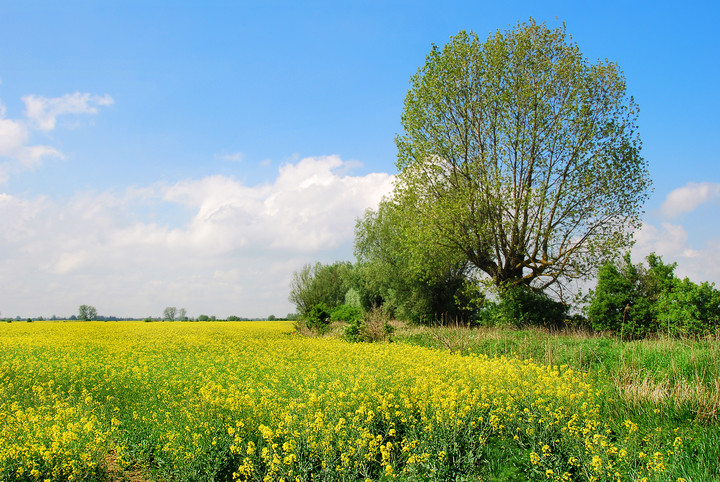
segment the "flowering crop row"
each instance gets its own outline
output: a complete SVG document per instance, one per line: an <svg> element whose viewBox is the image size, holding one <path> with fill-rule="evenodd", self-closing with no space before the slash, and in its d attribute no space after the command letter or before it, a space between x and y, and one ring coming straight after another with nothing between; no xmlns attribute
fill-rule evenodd
<svg viewBox="0 0 720 482"><path fill-rule="evenodd" d="M107 471L141 466L149 478L185 480L467 480L510 470L527 480L668 480L673 465L682 455L682 442L626 421L621 431L610 431L598 415L602 395L581 375L563 367L551 368L513 359L455 355L413 346L393 344L363 345L293 336L288 323L60 323L8 324L0 328L0 477L4 480L95 480L107 477Z"/></svg>

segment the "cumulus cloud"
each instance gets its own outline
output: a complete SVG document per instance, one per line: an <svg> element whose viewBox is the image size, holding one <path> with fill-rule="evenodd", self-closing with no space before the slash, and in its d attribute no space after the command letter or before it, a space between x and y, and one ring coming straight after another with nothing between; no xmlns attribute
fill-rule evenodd
<svg viewBox="0 0 720 482"><path fill-rule="evenodd" d="M720 203L720 183L707 182L699 183L691 182L684 186L676 189L669 193L661 207L661 213L668 218L673 219L678 217L683 214L691 212L701 205L707 203Z"/></svg>
<svg viewBox="0 0 720 482"><path fill-rule="evenodd" d="M22 98L26 108L25 115L36 127L42 130L47 131L54 129L56 125L56 120L58 116L66 114L97 114L99 106L108 106L113 104L114 100L108 95L101 96L84 93L76 92L72 94L67 94L60 97L48 98L41 96L31 95L27 95Z"/></svg>
<svg viewBox="0 0 720 482"><path fill-rule="evenodd" d="M701 247L690 246L688 234L683 226L665 222L658 227L644 222L642 227L635 235L636 243L632 251L633 259L639 262L652 252L662 256L666 262L677 262L676 274L681 277L687 277L696 282L710 281L720 285L720 239L707 239Z"/></svg>
<svg viewBox="0 0 720 482"><path fill-rule="evenodd" d="M0 308L5 315L72 314L80 304L94 304L102 314L146 316L160 314L165 306L183 306L192 314L263 316L273 313L283 315L294 308L286 300L291 273L309 262L351 259L354 222L368 207L373 207L392 189L392 176L382 173L352 176L342 174L347 163L336 156L303 159L279 168L274 182L250 187L233 178L221 175L169 184L130 189L122 193L82 193L63 203L43 198L27 199L0 193L0 251L7 254L0 261L0 287L6 295ZM175 223L156 214L172 211Z"/></svg>

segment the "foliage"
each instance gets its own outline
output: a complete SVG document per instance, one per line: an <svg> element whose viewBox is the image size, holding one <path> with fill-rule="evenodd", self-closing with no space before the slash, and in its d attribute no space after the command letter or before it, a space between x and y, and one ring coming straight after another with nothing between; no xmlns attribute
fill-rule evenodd
<svg viewBox="0 0 720 482"><path fill-rule="evenodd" d="M178 313L178 309L175 307L166 307L163 312L163 319L167 321L174 321L176 318Z"/></svg>
<svg viewBox="0 0 720 482"><path fill-rule="evenodd" d="M365 316L359 316L353 319L345 329L343 335L344 339L351 342L370 342L389 341L394 329L390 323L390 319L386 311L382 308L374 307L363 315Z"/></svg>
<svg viewBox="0 0 720 482"><path fill-rule="evenodd" d="M332 309L344 303L346 294L349 288L352 270L352 264L348 262L337 262L332 264L324 265L318 262L313 266L305 265L300 271L293 273L290 289L289 300L295 304L301 317L307 315L313 307L321 303Z"/></svg>
<svg viewBox="0 0 720 482"><path fill-rule="evenodd" d="M231 315L227 317L227 321L239 321L241 320L240 317L239 317L235 315Z"/></svg>
<svg viewBox="0 0 720 482"><path fill-rule="evenodd" d="M79 310L78 319L84 321L97 320L97 311L94 306L86 305L80 305Z"/></svg>
<svg viewBox="0 0 720 482"><path fill-rule="evenodd" d="M633 265L629 254L624 256L622 265L618 266L613 263L606 263L599 271L597 287L590 294L590 300L587 309L588 317L594 329L600 331L611 331L627 337L641 337L661 331L676 335L700 335L715 332L720 325L720 293L712 284L705 282L698 285L686 278L682 280L677 279L674 274L676 264L665 265L661 258L653 253L646 258L648 265Z"/></svg>
<svg viewBox="0 0 720 482"><path fill-rule="evenodd" d="M362 299L359 291L355 287L351 287L347 292L345 296L345 304L355 307L361 310L363 309Z"/></svg>
<svg viewBox="0 0 720 482"><path fill-rule="evenodd" d="M467 319L468 313L457 300L464 299L462 290L466 281L466 263L453 257L446 251L440 251L420 257L413 257L405 244L399 231L403 214L398 205L386 200L380 203L377 211L369 210L356 222L355 237L355 254L358 260L356 268L355 282L361 297L363 307L366 311L381 305L390 315L418 323L431 323L442 317L454 319Z"/></svg>
<svg viewBox="0 0 720 482"><path fill-rule="evenodd" d="M432 259L433 253L441 253L440 260L462 260L489 276L497 285L522 284L544 288L570 278L586 278L595 274L599 260L611 259L631 242L630 228L637 226L650 183L646 163L640 156L640 139L636 132L637 106L627 95L624 76L616 64L609 62L589 63L566 34L564 27L551 30L532 21L504 32L497 32L482 43L475 33L460 32L441 48L433 47L424 65L411 80L402 117L403 133L397 137L399 173L392 199L402 212L398 226L414 260Z"/></svg>
<svg viewBox="0 0 720 482"><path fill-rule="evenodd" d="M692 282L685 277L682 281L677 279L673 280L670 289L664 292L657 305L658 315L658 330L667 329L668 333L680 336L714 334L720 327L720 292L715 288L713 283L704 282L698 285Z"/></svg>
<svg viewBox="0 0 720 482"><path fill-rule="evenodd" d="M330 319L333 321L343 321L348 323L352 323L362 319L363 315L363 311L358 307L346 304L344 304L337 307L331 311Z"/></svg>
<svg viewBox="0 0 720 482"><path fill-rule="evenodd" d="M480 323L486 326L505 326L524 327L533 326L557 329L564 327L568 308L562 303L551 298L543 292L524 285L508 285L499 290L499 299L495 302L486 302L479 316Z"/></svg>
<svg viewBox="0 0 720 482"><path fill-rule="evenodd" d="M321 334L327 330L331 320L331 314L327 305L321 302L313 306L305 316L305 321L307 328Z"/></svg>
<svg viewBox="0 0 720 482"><path fill-rule="evenodd" d="M131 323L11 324L0 332L0 472L0 480L124 480L123 470L140 466L143 480L390 480L490 480L501 472L526 481L567 480L677 480L697 458L683 450L686 438L636 422L638 413L619 421L602 419L602 407L607 397L588 376L571 369L545 366L508 357L465 356L404 344L352 344L330 339L290 336L291 323L263 322L213 324ZM108 474L107 454L114 454L116 473Z"/></svg>
<svg viewBox="0 0 720 482"><path fill-rule="evenodd" d="M210 321L210 317L207 315L202 314L197 317L197 321Z"/></svg>

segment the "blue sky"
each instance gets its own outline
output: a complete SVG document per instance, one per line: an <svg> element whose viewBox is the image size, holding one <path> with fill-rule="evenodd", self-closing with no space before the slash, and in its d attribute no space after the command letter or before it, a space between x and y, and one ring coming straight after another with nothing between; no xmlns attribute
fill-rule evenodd
<svg viewBox="0 0 720 482"><path fill-rule="evenodd" d="M720 150L718 132L720 43L714 34L720 15L717 1L678 5L673 2L275 2L1 1L0 6L0 226L0 313L4 316L70 315L82 304L93 304L101 314L124 316L160 315L165 306L185 307L191 317L201 314L253 316L282 315L295 309L286 299L291 273L309 262L351 259L354 219L389 191L395 170L395 138L410 77L418 70L433 43L440 45L463 28L484 36L532 17L553 27L564 23L586 58L615 60L626 74L628 90L640 106L640 133L655 185L634 253L636 260L653 250L678 264L679 275L720 283Z"/></svg>

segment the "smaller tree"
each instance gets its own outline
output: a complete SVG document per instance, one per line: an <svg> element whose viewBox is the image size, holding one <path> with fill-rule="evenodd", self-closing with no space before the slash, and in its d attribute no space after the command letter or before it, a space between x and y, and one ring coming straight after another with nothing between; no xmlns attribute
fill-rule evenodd
<svg viewBox="0 0 720 482"><path fill-rule="evenodd" d="M186 321L187 319L187 313L185 308L180 308L177 315L177 319L181 321Z"/></svg>
<svg viewBox="0 0 720 482"><path fill-rule="evenodd" d="M163 316L164 320L170 321L174 321L176 319L177 313L178 311L176 307L166 307L163 313Z"/></svg>
<svg viewBox="0 0 720 482"><path fill-rule="evenodd" d="M611 262L606 263L599 269L597 286L590 294L590 303L586 309L591 326L598 331L612 331L622 336L641 337L656 330L656 308L653 303L659 298L659 291L665 286L661 281L664 277L667 266L662 264L661 260L653 258L657 262L650 272L640 265L633 265L629 253L623 257L623 263L619 266ZM674 265L670 265L670 271L674 270Z"/></svg>
<svg viewBox="0 0 720 482"><path fill-rule="evenodd" d="M84 321L89 321L97 319L97 311L95 307L90 305L80 305L79 310L78 319Z"/></svg>
<svg viewBox="0 0 720 482"><path fill-rule="evenodd" d="M682 280L674 279L670 289L664 292L658 303L658 322L660 331L667 330L667 334L685 336L694 336L714 333L720 326L720 292L715 288L713 283L704 282L700 284L693 283L687 277Z"/></svg>
<svg viewBox="0 0 720 482"><path fill-rule="evenodd" d="M290 287L289 300L295 304L301 315L306 315L317 305L322 303L331 309L344 303L345 295L349 288L353 267L350 262L336 262L326 265L319 263L313 265L306 265L299 271L294 273Z"/></svg>
<svg viewBox="0 0 720 482"><path fill-rule="evenodd" d="M679 280L674 274L676 263L664 264L659 256L652 253L646 259L648 266L632 264L629 254L625 255L623 265L617 266L612 263L605 264L599 271L597 288L590 294L590 303L587 309L589 320L594 329L601 331L607 330L616 332L622 336L641 337L653 333L662 332L670 335L695 336L713 332L720 324L720 292L710 283L695 284L688 279Z"/></svg>

